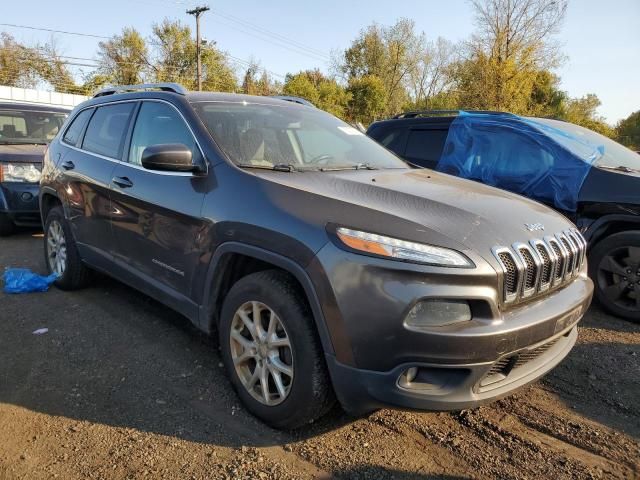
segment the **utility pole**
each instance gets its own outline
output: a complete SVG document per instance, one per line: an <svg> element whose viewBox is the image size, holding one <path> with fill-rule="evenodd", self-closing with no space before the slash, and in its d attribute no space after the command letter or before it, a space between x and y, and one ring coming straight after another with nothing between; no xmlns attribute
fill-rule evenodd
<svg viewBox="0 0 640 480"><path fill-rule="evenodd" d="M197 79L198 91L202 91L202 78L201 55L201 47L200 24L200 16L205 12L211 9L207 6L200 6L186 11L187 14L195 16L196 20L196 34L197 62Z"/></svg>

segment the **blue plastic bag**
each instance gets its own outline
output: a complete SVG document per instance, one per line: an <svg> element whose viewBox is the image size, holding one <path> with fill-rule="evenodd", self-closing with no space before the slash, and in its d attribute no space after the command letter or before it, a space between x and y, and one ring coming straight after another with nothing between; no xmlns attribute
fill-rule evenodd
<svg viewBox="0 0 640 480"><path fill-rule="evenodd" d="M3 275L4 289L4 293L19 293L44 292L48 290L50 285L59 277L55 272L48 276L43 276L35 273L27 269L11 268L5 271Z"/></svg>

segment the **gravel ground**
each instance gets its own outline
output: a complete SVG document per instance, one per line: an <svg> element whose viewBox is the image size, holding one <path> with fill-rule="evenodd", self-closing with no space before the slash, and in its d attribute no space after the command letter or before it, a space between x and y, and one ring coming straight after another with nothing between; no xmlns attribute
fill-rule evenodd
<svg viewBox="0 0 640 480"><path fill-rule="evenodd" d="M566 360L540 382L490 406L457 413L422 413L382 410L366 418L352 419L337 409L329 417L303 431L285 434L264 426L241 407L224 374L215 342L194 330L186 319L116 281L100 277L90 289L68 293L54 289L44 294L0 295L0 479L172 478L191 479L217 478L284 479L325 478L383 479L552 478L640 478L640 326L619 320L592 307L581 325L578 344ZM26 233L0 240L0 272L10 265L44 271L41 235ZM37 336L31 332L48 327L48 333Z"/></svg>

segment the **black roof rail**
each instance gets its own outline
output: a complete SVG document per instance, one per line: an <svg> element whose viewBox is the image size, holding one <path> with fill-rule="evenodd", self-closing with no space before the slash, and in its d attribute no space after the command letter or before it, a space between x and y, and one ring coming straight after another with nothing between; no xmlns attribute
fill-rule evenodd
<svg viewBox="0 0 640 480"><path fill-rule="evenodd" d="M183 86L177 83L148 83L150 84L127 85L122 85L104 88L94 94L93 98L120 93L123 93L139 91L158 90L176 93L182 95L186 95L188 92Z"/></svg>
<svg viewBox="0 0 640 480"><path fill-rule="evenodd" d="M296 103L307 106L314 107L315 109L315 105L309 101L302 97L293 96L285 95L273 95L272 98L274 98L294 103Z"/></svg>
<svg viewBox="0 0 640 480"><path fill-rule="evenodd" d="M454 115L458 115L463 112L468 113L473 113L495 115L513 115L512 113L506 112L486 110L425 110L423 111L412 111L399 114L391 118L395 119L414 118L424 116Z"/></svg>

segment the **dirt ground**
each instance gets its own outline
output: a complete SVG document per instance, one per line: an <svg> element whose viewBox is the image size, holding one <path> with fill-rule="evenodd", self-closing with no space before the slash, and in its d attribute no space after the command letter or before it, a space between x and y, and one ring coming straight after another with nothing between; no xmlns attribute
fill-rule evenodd
<svg viewBox="0 0 640 480"><path fill-rule="evenodd" d="M224 374L215 342L194 330L186 319L114 280L100 277L92 288L70 294L53 289L44 294L0 295L0 479L212 478L290 479L319 478L390 479L545 478L640 478L640 326L610 317L593 306L581 324L578 344L566 360L542 381L504 400L476 410L453 413L422 413L382 410L366 418L351 419L337 409L328 418L300 433L281 433L264 426L241 407ZM30 233L0 239L0 271L9 266L27 267L43 272L42 239ZM48 327L48 333L37 336L31 332Z"/></svg>

